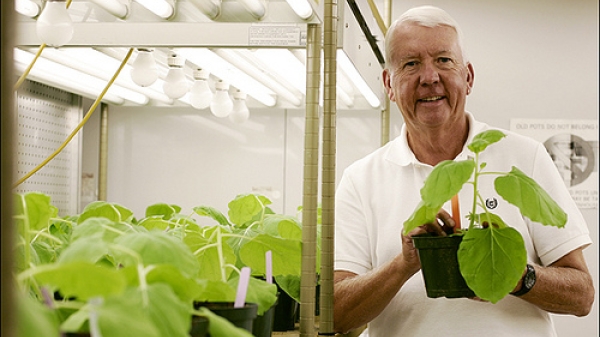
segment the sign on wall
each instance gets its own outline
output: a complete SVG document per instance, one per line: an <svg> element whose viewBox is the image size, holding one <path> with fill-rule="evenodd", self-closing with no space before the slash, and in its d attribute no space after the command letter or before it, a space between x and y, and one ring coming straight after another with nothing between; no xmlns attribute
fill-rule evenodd
<svg viewBox="0 0 600 337"><path fill-rule="evenodd" d="M574 120L560 119L556 120L532 119L511 119L510 129L520 134L526 135L543 143L552 158L572 196L579 208L598 208L598 131L599 125L598 120Z"/></svg>

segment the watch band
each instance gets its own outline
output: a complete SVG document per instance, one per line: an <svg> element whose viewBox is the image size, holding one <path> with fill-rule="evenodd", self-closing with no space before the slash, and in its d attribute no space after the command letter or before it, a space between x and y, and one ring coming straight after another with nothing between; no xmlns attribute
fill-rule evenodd
<svg viewBox="0 0 600 337"><path fill-rule="evenodd" d="M512 293L511 294L515 296L521 296L529 292L535 284L536 280L535 269L532 265L528 264L526 266L526 270L525 274L522 279L522 284L521 288L517 291Z"/></svg>

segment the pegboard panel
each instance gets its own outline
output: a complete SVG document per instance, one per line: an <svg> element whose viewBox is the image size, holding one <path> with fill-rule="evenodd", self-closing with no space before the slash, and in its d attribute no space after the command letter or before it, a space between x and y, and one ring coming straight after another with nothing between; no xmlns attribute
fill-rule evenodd
<svg viewBox="0 0 600 337"><path fill-rule="evenodd" d="M20 179L30 172L43 162L62 145L81 120L82 110L80 96L33 81L25 81L17 92L16 104L17 116L16 120L17 140L17 168L16 179ZM60 216L74 214L78 211L80 164L80 136L76 135L63 150L36 173L15 188L15 192L20 193L35 191L42 192L51 196L52 204L59 208Z"/></svg>

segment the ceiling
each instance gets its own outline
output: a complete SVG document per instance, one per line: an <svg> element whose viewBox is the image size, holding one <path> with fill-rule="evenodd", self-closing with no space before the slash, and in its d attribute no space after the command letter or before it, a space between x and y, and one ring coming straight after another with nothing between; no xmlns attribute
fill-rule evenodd
<svg viewBox="0 0 600 337"><path fill-rule="evenodd" d="M207 80L213 94L220 80L230 85L228 91L231 96L238 91L247 94L248 107L304 108L305 98L307 32L309 24L321 24L323 15L323 1L306 0L313 14L302 19L285 0L166 0L172 11L170 17L162 18L142 5L144 0L73 0L68 6L68 13L73 23L73 36L67 43L58 47L41 47L42 41L37 31L39 15L31 17L19 13L17 22L15 60L17 74L21 75L33 64L27 78L95 99L126 57L127 63L105 95L104 101L110 104L130 106L185 106L191 104L189 92L179 99L167 96L162 88L169 71L169 56L176 55L184 61L183 71L189 88L194 81L194 72L200 69L210 73ZM366 1L350 1L339 4L337 32L337 109L378 109L384 98L380 78L382 66L377 54L382 48L383 35L375 23ZM130 75L141 49L151 50L158 69L158 81L143 87L135 83ZM366 22L358 22L348 4L360 9ZM27 0L43 9L47 1ZM352 71L358 72L359 78L352 78ZM365 34L365 24L368 30L370 41ZM41 56L33 63L36 53Z"/></svg>

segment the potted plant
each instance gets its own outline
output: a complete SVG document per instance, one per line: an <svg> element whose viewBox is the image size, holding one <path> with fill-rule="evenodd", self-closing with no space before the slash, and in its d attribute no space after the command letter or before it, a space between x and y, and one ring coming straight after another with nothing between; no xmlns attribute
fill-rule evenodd
<svg viewBox="0 0 600 337"><path fill-rule="evenodd" d="M267 276L267 272L265 254L270 251L272 267L271 273L279 292L277 304L264 313L259 312L254 333L258 336L270 336L270 330L280 331L294 328L300 280L301 249L302 229L301 224L296 217L274 213L268 206L272 203L267 197L255 194L240 194L228 203L228 210L227 215L210 206L203 206L195 207L194 211L199 215L210 217L215 220L220 228L224 231L222 235L231 250L232 260L237 256L237 268L246 266L251 268L254 278L265 280Z"/></svg>
<svg viewBox="0 0 600 337"><path fill-rule="evenodd" d="M51 334L57 329L66 334L86 334L118 337L135 335L154 336L188 336L192 332L196 333L192 317L197 316L207 317L211 336L251 336L250 332L239 328L205 308L194 308L192 303L214 288L198 276L200 268L197 258L181 238L186 229L198 227L191 218L178 216L178 207L159 205L149 207L148 216L140 221L136 220L130 210L117 204L104 202L94 202L87 206L81 214L62 218L57 217L57 211L47 195L33 192L16 196L14 216L18 227L16 274L20 300L18 306L23 318L19 320L22 331L30 331L37 326ZM252 286L253 296L274 297L275 287ZM235 275L227 279L229 288L238 283ZM158 209L173 209L168 217L154 214L163 212ZM33 318L31 313L41 313Z"/></svg>
<svg viewBox="0 0 600 337"><path fill-rule="evenodd" d="M495 303L511 292L519 281L527 263L526 248L521 234L484 206L485 202L480 194L480 178L485 175L495 175L494 190L509 203L517 207L522 215L535 222L545 225L564 227L567 217L565 213L555 201L548 195L538 183L514 166L509 172L486 172L486 162L480 162L480 154L487 148L507 136L499 130L489 130L476 135L467 148L474 153L474 158L457 161L443 161L436 165L425 181L421 191L421 200L410 217L404 223L403 233L406 234L418 226L436 221L436 215L443 205L457 195L466 183L473 186L473 202L468 216L469 226L446 237L416 236L412 238L421 259L422 270L426 285L434 282L427 279L426 257L421 258L422 252L419 248L426 237L430 237L432 241L441 242L448 248L453 246L459 250L455 253L445 253L446 257L436 269L446 268L451 260L458 262L460 274L472 292L460 295L446 297L477 297ZM484 210L478 213L479 208Z"/></svg>

